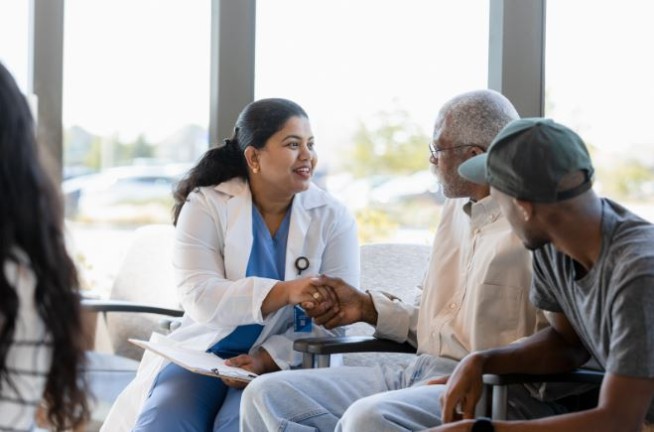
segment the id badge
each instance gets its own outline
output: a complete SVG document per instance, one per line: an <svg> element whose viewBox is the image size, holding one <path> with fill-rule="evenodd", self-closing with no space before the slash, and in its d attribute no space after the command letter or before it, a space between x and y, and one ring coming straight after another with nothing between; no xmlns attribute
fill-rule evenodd
<svg viewBox="0 0 654 432"><path fill-rule="evenodd" d="M294 305L294 332L301 332L308 333L312 331L312 319L306 313L299 305Z"/></svg>

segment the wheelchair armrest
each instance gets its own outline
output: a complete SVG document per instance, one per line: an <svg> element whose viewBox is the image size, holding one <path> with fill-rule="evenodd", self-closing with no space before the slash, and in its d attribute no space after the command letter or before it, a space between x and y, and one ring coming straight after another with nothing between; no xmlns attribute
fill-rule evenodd
<svg viewBox="0 0 654 432"><path fill-rule="evenodd" d="M294 350L304 353L303 367L308 368L314 367L317 359L318 361L318 367L325 367L329 365L329 355L343 353L370 352L385 352L408 353L415 353L417 349L408 343L400 343L384 339L380 339L370 336L345 336L343 337L327 337L299 339L295 341L293 346Z"/></svg>
<svg viewBox="0 0 654 432"><path fill-rule="evenodd" d="M604 372L587 369L578 369L569 373L549 374L505 374L501 375L493 374L487 374L483 375L483 381L485 385L492 387L492 419L503 420L507 418L507 413L508 385L524 383L541 383L550 382L594 384L600 385L604 377Z"/></svg>
<svg viewBox="0 0 654 432"><path fill-rule="evenodd" d="M299 339L295 341L293 347L296 351L314 354L322 355L342 353L369 352L389 352L412 353L416 353L416 348L407 343L400 343L384 339L380 339L370 336L344 336L342 337L327 337Z"/></svg>
<svg viewBox="0 0 654 432"><path fill-rule="evenodd" d="M491 374L485 374L483 378L484 384L495 386L523 383L546 382L567 382L580 383L601 384L604 377L604 372L587 369L578 369L569 373L551 374L505 374L501 375Z"/></svg>
<svg viewBox="0 0 654 432"><path fill-rule="evenodd" d="M177 309L173 309L150 305L118 300L108 300L86 299L82 299L81 304L84 309L97 312L127 312L150 313L162 315L166 315L176 317L181 317L184 313L184 311Z"/></svg>

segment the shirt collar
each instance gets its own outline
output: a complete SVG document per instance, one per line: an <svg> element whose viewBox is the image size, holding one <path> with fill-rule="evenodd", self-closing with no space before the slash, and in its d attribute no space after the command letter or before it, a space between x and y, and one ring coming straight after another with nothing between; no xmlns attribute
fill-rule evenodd
<svg viewBox="0 0 654 432"><path fill-rule="evenodd" d="M492 223L499 218L501 214L498 204L490 195L476 202L470 200L463 205L463 210L471 219L471 224L473 227L480 228L489 224Z"/></svg>

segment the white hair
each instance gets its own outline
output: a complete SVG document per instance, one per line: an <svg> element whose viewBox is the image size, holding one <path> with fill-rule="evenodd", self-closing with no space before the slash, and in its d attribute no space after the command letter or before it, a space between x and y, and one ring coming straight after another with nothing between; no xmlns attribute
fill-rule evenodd
<svg viewBox="0 0 654 432"><path fill-rule="evenodd" d="M447 127L447 138L461 144L474 144L486 149L491 142L503 127L520 116L510 101L504 96L496 91L483 89L469 92L457 96L445 103L439 112L437 124L442 128Z"/></svg>

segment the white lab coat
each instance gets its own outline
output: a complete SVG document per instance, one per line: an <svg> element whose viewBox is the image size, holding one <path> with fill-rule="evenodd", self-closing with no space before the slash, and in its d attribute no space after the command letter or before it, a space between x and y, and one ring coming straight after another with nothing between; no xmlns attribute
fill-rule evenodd
<svg viewBox="0 0 654 432"><path fill-rule="evenodd" d="M295 333L293 325L293 307L287 306L264 318L261 313L261 304L277 280L258 277L244 277L253 241L252 224L252 197L247 183L239 179L234 179L214 187L202 187L190 194L178 220L173 258L179 298L185 312L181 327L166 337L169 342L204 350L231 333L237 326L255 323L265 325L251 352L259 347L264 347L281 369L287 369L300 364L301 356L292 349L293 339L343 334L341 329L330 331L315 325L311 333ZM353 286L359 286L359 252L355 221L345 207L328 194L312 184L308 190L296 195L292 206L286 256L285 279L290 280L311 275L324 274L340 277ZM142 359L137 376L119 396L101 430L114 432L131 430L156 375L166 363L161 357L147 352ZM294 261L301 256L308 258L310 266L299 276ZM156 333L152 339L162 339Z"/></svg>

